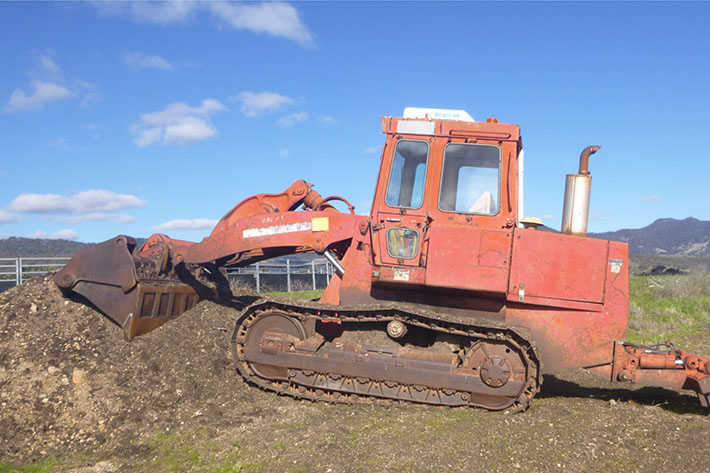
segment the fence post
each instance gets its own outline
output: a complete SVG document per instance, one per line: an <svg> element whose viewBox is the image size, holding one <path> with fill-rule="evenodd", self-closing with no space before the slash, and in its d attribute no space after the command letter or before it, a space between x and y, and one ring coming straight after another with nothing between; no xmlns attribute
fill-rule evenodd
<svg viewBox="0 0 710 473"><path fill-rule="evenodd" d="M316 279L315 264L315 260L312 260L311 268L312 276L312 280L313 290L316 290Z"/></svg>
<svg viewBox="0 0 710 473"><path fill-rule="evenodd" d="M22 284L23 280L22 273L22 259L21 257L16 259L16 267L17 265L16 274L16 285L18 285Z"/></svg>
<svg viewBox="0 0 710 473"><path fill-rule="evenodd" d="M258 294L260 291L260 271L259 262L257 262L256 265L256 271L255 275L256 279L256 290Z"/></svg>
<svg viewBox="0 0 710 473"><path fill-rule="evenodd" d="M325 267L326 276L327 284L331 283L330 282L330 263L328 262L326 262Z"/></svg>
<svg viewBox="0 0 710 473"><path fill-rule="evenodd" d="M288 259L286 260L287 276L287 292L291 292L291 281L290 264L290 260Z"/></svg>

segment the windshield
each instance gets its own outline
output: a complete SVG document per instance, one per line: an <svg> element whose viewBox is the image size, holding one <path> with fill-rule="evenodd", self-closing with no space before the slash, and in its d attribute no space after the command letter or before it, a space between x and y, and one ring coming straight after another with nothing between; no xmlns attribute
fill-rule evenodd
<svg viewBox="0 0 710 473"><path fill-rule="evenodd" d="M499 212L500 168L500 150L497 146L487 145L456 143L451 143L445 148L441 187L439 199L439 208L443 211L467 213L486 215L495 215Z"/></svg>
<svg viewBox="0 0 710 473"><path fill-rule="evenodd" d="M429 144L425 141L401 140L396 145L386 196L386 204L391 207L417 208L422 206Z"/></svg>

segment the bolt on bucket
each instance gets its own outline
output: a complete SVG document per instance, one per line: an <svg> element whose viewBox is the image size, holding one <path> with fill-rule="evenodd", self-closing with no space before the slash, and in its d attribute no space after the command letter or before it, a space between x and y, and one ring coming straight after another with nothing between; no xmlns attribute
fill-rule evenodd
<svg viewBox="0 0 710 473"><path fill-rule="evenodd" d="M149 332L193 307L201 299L194 288L177 280L163 279L140 279L137 274L134 253L136 246L135 239L121 235L76 253L66 266L53 276L54 282L65 292L74 292L81 295L124 330L124 334L128 339Z"/></svg>

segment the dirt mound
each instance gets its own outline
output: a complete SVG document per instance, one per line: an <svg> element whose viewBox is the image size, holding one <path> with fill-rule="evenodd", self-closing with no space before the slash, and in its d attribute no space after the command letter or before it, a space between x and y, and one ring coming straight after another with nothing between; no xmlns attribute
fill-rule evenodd
<svg viewBox="0 0 710 473"><path fill-rule="evenodd" d="M234 321L235 310L204 301L177 320L151 333L130 342L124 341L121 329L99 313L76 300L65 299L49 277L34 279L0 295L0 458L30 460L54 451L82 450L103 444L119 449L134 444L135 439L185 423L218 425L224 421L224 401L234 399L237 390L241 398L250 397L249 388L237 381L228 356L229 338Z"/></svg>

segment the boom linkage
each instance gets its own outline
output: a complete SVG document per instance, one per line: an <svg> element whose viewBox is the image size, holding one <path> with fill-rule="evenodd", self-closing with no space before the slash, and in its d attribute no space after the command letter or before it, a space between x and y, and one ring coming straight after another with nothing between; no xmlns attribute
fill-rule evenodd
<svg viewBox="0 0 710 473"><path fill-rule="evenodd" d="M316 252L335 251L342 254L355 233L367 220L354 215L354 207L339 195L324 198L305 181L299 180L280 194L260 194L247 198L227 213L219 222L210 235L198 243L173 239L163 234L155 234L148 238L139 250L133 238L121 235L78 252L67 265L53 276L55 283L66 293L77 292L124 329L125 336L129 339L152 330L190 309L201 299L232 299L225 268L244 266L267 258L298 252ZM341 199L351 212L342 214L329 203ZM305 211L295 211L302 204Z"/></svg>

